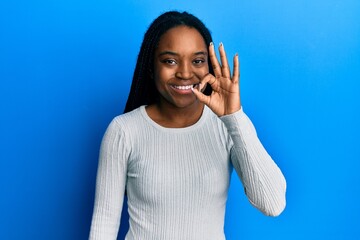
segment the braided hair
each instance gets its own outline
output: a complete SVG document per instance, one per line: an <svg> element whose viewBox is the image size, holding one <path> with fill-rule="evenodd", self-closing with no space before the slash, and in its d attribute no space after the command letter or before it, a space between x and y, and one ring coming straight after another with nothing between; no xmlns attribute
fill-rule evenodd
<svg viewBox="0 0 360 240"><path fill-rule="evenodd" d="M149 105L155 103L158 99L159 94L156 88L152 75L154 64L154 56L156 48L162 35L172 28L183 25L196 29L202 36L207 46L212 42L212 38L210 32L204 24L203 22L193 15L186 12L170 11L164 13L154 20L148 29L145 34L137 60L130 91L125 108L124 113L129 112L142 105ZM208 84L203 94L210 95L212 90ZM213 69L210 63L210 58L209 60L209 72L213 75Z"/></svg>

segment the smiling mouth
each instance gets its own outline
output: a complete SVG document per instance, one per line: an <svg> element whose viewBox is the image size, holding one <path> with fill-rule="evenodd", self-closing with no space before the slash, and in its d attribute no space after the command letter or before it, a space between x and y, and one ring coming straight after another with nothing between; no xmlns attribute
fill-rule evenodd
<svg viewBox="0 0 360 240"><path fill-rule="evenodd" d="M199 84L194 84L190 85L171 85L175 88L181 90L189 90L189 89L197 87Z"/></svg>

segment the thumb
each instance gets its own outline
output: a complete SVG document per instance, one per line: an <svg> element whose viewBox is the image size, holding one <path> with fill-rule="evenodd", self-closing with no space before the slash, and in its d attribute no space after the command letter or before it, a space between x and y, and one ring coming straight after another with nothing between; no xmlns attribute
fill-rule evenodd
<svg viewBox="0 0 360 240"><path fill-rule="evenodd" d="M197 89L195 88L191 88L194 94L200 102L204 103L204 104L208 105L209 101L210 101L209 98L211 97L207 96Z"/></svg>

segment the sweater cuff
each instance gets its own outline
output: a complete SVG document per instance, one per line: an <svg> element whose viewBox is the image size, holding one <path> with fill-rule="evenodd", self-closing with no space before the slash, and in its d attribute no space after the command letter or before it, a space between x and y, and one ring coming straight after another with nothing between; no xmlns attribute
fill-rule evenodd
<svg viewBox="0 0 360 240"><path fill-rule="evenodd" d="M240 119L244 117L245 114L243 110L243 108L242 106L239 110L231 114L221 116L220 119L225 123L223 124L228 125L234 123L234 121L236 122Z"/></svg>
<svg viewBox="0 0 360 240"><path fill-rule="evenodd" d="M224 124L227 128L230 134L236 134L240 133L237 131L239 131L243 134L255 134L256 136L256 131L251 121L248 117L244 112L242 106L241 109L238 111L228 115L221 116L220 119Z"/></svg>

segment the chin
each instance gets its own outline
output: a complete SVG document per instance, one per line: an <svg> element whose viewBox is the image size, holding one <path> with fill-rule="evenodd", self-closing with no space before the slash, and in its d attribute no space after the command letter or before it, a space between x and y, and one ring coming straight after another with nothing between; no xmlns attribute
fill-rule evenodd
<svg viewBox="0 0 360 240"><path fill-rule="evenodd" d="M178 102L173 105L179 108L183 108L194 107L199 106L199 103L201 103L197 100L189 102Z"/></svg>

